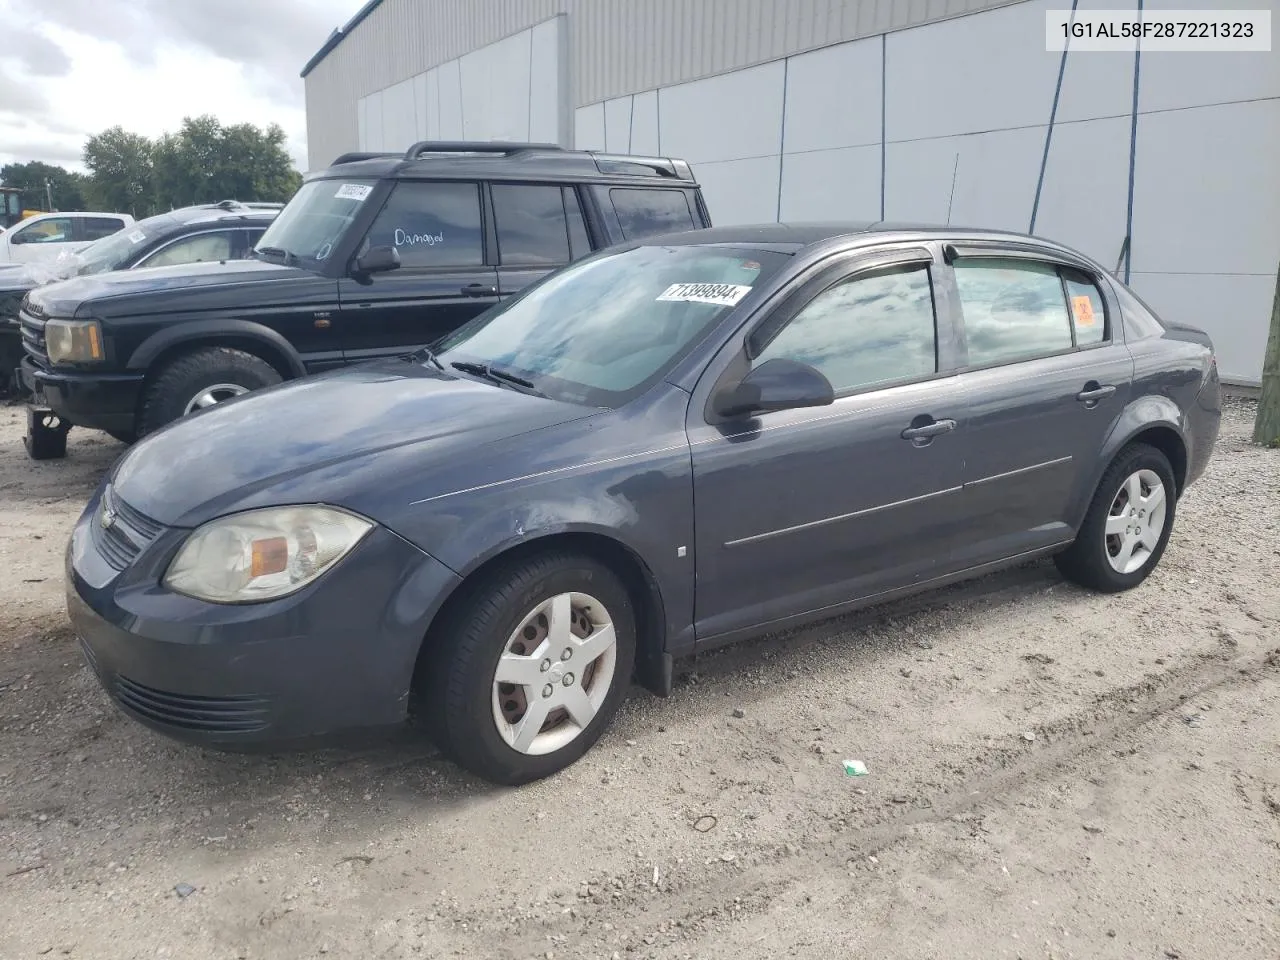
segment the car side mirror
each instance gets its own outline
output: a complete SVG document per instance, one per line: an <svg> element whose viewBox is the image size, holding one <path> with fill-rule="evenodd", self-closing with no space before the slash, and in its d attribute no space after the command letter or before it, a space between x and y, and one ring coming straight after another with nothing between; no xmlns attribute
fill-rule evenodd
<svg viewBox="0 0 1280 960"><path fill-rule="evenodd" d="M392 246L385 245L372 247L355 261L353 270L356 274L365 276L397 269L401 266L401 261L398 251Z"/></svg>
<svg viewBox="0 0 1280 960"><path fill-rule="evenodd" d="M819 370L807 364L784 358L777 358L767 361L749 372L746 377L717 396L712 407L719 416L734 418L772 411L829 405L834 402L834 391L831 383Z"/></svg>

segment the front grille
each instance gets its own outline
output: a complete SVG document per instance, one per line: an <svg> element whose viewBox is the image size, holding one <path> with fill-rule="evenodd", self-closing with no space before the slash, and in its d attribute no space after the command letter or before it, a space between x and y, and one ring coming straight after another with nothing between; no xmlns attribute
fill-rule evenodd
<svg viewBox="0 0 1280 960"><path fill-rule="evenodd" d="M45 320L34 312L29 304L24 303L18 314L23 349L32 362L42 369L47 369L49 365L45 335Z"/></svg>
<svg viewBox="0 0 1280 960"><path fill-rule="evenodd" d="M114 690L117 700L125 707L142 717L158 724L185 730L214 733L252 733L265 729L268 724L268 701L252 696L213 697L178 694L157 690L117 674Z"/></svg>
<svg viewBox="0 0 1280 960"><path fill-rule="evenodd" d="M113 487L108 486L105 491L93 518L92 527L94 541L99 551L110 566L117 570L124 570L164 529L163 525L141 513L113 494Z"/></svg>

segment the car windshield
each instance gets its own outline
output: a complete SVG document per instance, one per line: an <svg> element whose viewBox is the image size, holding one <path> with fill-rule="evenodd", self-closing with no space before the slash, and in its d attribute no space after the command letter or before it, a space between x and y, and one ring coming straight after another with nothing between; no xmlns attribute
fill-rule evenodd
<svg viewBox="0 0 1280 960"><path fill-rule="evenodd" d="M617 407L647 389L685 356L750 289L776 271L787 257L776 253L747 249L652 245L599 255L561 269L520 295L487 311L436 344L440 363L478 364L531 382L533 389L552 398L595 406Z"/></svg>
<svg viewBox="0 0 1280 960"><path fill-rule="evenodd" d="M68 256L69 266L67 276L95 274L120 269L132 259L132 255L142 244L155 239L177 225L177 221L167 214L141 220L118 232L94 241L76 253Z"/></svg>
<svg viewBox="0 0 1280 960"><path fill-rule="evenodd" d="M323 179L304 184L273 221L254 249L264 259L280 259L313 268L327 259L373 189L375 180L343 180Z"/></svg>

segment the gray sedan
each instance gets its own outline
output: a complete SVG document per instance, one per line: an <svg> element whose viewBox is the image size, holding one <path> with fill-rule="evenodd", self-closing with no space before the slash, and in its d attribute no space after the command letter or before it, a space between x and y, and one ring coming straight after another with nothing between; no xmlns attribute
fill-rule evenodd
<svg viewBox="0 0 1280 960"><path fill-rule="evenodd" d="M1217 437L1221 394L1212 346L1203 331L1164 322L1096 262L1058 244L1011 233L885 224L823 224L712 228L614 247L562 269L411 357L344 369L257 392L178 421L131 448L104 480L77 524L67 550L67 605L89 661L116 702L135 718L171 736L228 748L287 743L419 717L451 757L486 779L512 785L552 774L579 758L606 728L633 677L660 695L670 692L674 658L1051 554L1066 578L1102 592L1134 588L1153 571L1171 535L1178 498L1202 473Z"/></svg>

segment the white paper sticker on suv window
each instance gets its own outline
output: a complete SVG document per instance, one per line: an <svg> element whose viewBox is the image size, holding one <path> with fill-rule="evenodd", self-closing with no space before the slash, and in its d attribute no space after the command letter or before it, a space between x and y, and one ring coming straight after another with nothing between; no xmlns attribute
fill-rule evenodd
<svg viewBox="0 0 1280 960"><path fill-rule="evenodd" d="M728 306L734 306L751 290L751 286L725 283L677 283L670 285L656 300L661 301L697 302Z"/></svg>
<svg viewBox="0 0 1280 960"><path fill-rule="evenodd" d="M363 201L372 192L372 186L361 184L342 184L339 188L335 196L339 199L348 199L358 201Z"/></svg>
<svg viewBox="0 0 1280 960"><path fill-rule="evenodd" d="M128 234L128 238L131 244L137 244L145 241L146 237L145 233L140 230L136 230Z"/></svg>

